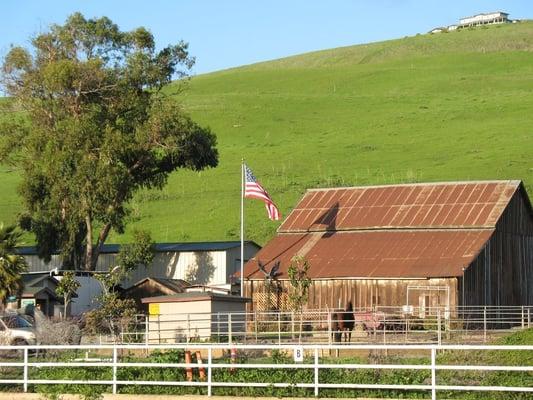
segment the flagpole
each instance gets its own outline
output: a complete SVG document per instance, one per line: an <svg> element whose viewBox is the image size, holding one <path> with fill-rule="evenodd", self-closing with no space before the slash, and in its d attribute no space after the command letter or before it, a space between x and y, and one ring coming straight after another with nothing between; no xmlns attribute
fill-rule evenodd
<svg viewBox="0 0 533 400"><path fill-rule="evenodd" d="M240 270L240 294L242 298L244 295L244 196L245 188L244 165L244 158L242 158L241 163L241 236L240 234L241 240L240 252L241 251L240 257L241 261Z"/></svg>

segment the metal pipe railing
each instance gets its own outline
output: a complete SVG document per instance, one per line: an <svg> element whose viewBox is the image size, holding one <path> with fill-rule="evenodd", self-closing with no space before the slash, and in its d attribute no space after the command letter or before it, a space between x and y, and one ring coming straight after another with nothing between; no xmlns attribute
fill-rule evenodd
<svg viewBox="0 0 533 400"><path fill-rule="evenodd" d="M454 374L455 384L439 383L437 379L437 371L476 371L489 372L493 371L522 372L533 372L533 365L481 365L463 364L451 365L439 362L437 356L439 352L455 352L474 351L478 354L488 351L502 351L533 352L533 345L521 346L449 345L278 345L190 344L175 344L153 346L137 345L24 346L0 346L0 352L17 352L19 359L22 352L22 361L0 362L0 367L23 368L22 377L10 378L0 377L0 384L21 385L24 392L28 392L30 385L74 384L79 385L107 385L113 394L117 393L119 387L133 385L184 386L207 387L207 395L211 396L215 387L296 387L312 389L315 396L320 396L320 389L370 389L427 391L431 393L431 398L436 400L438 391L453 391L516 392L533 393L533 386L498 386L472 385L467 378ZM415 375L421 371L429 371L431 375L431 383L423 384L343 383L324 382L320 377L320 370L340 368L350 370L367 369L412 371ZM267 371L285 369L308 369L313 371L313 382L268 382L216 381L212 371L217 369L262 369ZM390 350L404 351L410 353L423 351L427 354L421 357L428 362L415 364L375 363L331 363L329 358L320 355L333 350L361 350L386 352ZM143 381L119 379L120 371L129 368L207 368L207 380L159 381L155 380ZM126 350L142 350L147 353L155 349L160 350L207 351L207 361L200 365L190 362L156 363L148 357L146 362L130 361L120 359ZM243 352L254 350L261 350L265 352L276 350L291 354L298 352L310 356L290 363L288 357L284 363L257 363L253 357L250 362L227 362L225 356L214 357L214 352L222 353L231 349ZM112 371L112 378L87 380L75 379L40 379L33 376L39 368L57 368L62 367L79 368L88 366ZM77 359L68 359L68 353L62 357L63 361L38 361L37 357L29 357L30 352L46 355L46 351L92 350L98 352L111 352L111 359L81 362Z"/></svg>
<svg viewBox="0 0 533 400"><path fill-rule="evenodd" d="M279 343L297 338L314 343L332 342L337 331L335 327L341 322L337 313L325 310L305 310L302 314L291 312L220 313L213 314L205 313L165 315L164 322L157 316L144 316L144 321L138 324L141 328L136 331L122 333L122 341L127 342L130 337L144 336L144 343L207 341L249 342L274 341ZM502 307L482 306L455 307L454 311L440 307L425 308L425 318L417 317L419 309L413 308L412 314L402 313L401 307L379 307L372 311L361 309L354 311L355 334L375 343L377 334L383 335L386 344L388 335L391 342L401 340L402 333L404 342L419 341L441 343L443 339L453 342L453 337L460 337L461 342L465 340L463 336L467 335L470 342L487 342L487 336L508 331L510 327L531 328L531 306Z"/></svg>

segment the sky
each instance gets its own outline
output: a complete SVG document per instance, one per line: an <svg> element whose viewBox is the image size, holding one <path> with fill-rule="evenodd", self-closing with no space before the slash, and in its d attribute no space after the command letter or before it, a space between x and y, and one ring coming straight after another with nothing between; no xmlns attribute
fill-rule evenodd
<svg viewBox="0 0 533 400"><path fill-rule="evenodd" d="M533 0L527 0L303 0L127 0L1 0L0 17L0 57L4 56L12 45L29 46L31 37L46 30L52 23L62 24L68 15L80 10L87 18L107 16L123 30L130 30L143 25L153 33L159 48L184 40L189 43L190 54L197 59L192 72L194 75L316 50L394 39L428 32L432 28L457 23L459 18L490 11L503 11L509 13L511 19L533 19Z"/></svg>

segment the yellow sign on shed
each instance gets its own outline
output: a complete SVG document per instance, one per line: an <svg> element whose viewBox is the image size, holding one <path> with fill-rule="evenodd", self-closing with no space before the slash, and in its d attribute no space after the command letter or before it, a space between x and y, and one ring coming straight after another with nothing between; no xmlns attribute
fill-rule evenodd
<svg viewBox="0 0 533 400"><path fill-rule="evenodd" d="M160 304L158 303L149 303L149 314L152 315L159 315L160 313Z"/></svg>

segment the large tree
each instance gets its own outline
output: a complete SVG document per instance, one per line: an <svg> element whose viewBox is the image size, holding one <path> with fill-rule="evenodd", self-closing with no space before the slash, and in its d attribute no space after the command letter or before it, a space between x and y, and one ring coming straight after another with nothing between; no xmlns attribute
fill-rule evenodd
<svg viewBox="0 0 533 400"><path fill-rule="evenodd" d="M161 89L175 77L183 82L193 62L184 42L156 51L153 35L143 27L124 33L109 18L88 19L76 12L62 25L52 25L48 31L33 37L31 50L13 46L4 59L1 73L4 90L15 99L20 111L5 119L0 129L0 160L13 162L22 169L23 180L20 190L26 211L21 218L22 226L35 234L41 256L48 260L54 250L61 249L64 259L77 268L94 270L103 244L112 229L120 233L124 231L128 213L128 202L139 188L163 188L170 173L179 168L198 170L217 166L216 136L207 128L203 128L191 120L172 99L164 95Z"/></svg>

